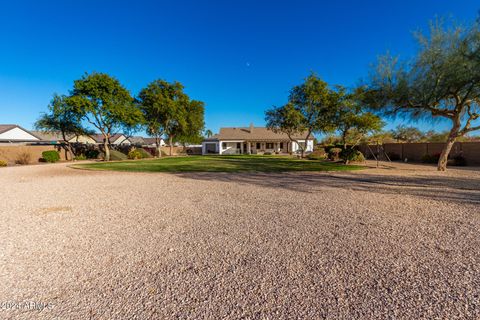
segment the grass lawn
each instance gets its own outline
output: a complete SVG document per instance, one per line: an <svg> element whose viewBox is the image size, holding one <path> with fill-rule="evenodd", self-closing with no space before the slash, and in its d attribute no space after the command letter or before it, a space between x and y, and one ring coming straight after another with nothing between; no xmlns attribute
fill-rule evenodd
<svg viewBox="0 0 480 320"><path fill-rule="evenodd" d="M291 157L283 156L238 155L226 156L199 156L169 157L158 159L111 162L101 162L95 163L74 165L73 167L97 170L107 170L141 172L273 172L296 171L342 171L362 169L364 167L316 160L303 160Z"/></svg>

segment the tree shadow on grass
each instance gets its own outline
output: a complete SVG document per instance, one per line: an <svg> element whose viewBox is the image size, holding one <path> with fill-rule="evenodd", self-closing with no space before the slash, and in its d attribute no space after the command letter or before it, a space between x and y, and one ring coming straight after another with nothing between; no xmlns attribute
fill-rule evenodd
<svg viewBox="0 0 480 320"><path fill-rule="evenodd" d="M418 175L413 176L401 175L368 174L356 173L334 172L323 173L313 172L256 173L249 173L191 172L187 172L174 174L184 178L207 181L219 181L254 185L269 188L274 188L290 190L300 192L314 193L321 192L327 188L337 188L347 190L372 192L382 194L400 194L414 196L441 201L469 204L480 204L480 180L477 178Z"/></svg>

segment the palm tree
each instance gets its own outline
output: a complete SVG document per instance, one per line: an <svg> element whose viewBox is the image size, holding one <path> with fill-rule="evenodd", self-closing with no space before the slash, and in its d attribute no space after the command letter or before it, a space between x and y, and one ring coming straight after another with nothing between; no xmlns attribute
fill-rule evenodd
<svg viewBox="0 0 480 320"><path fill-rule="evenodd" d="M208 128L205 132L206 137L208 138L212 136L213 134L214 133L210 130Z"/></svg>

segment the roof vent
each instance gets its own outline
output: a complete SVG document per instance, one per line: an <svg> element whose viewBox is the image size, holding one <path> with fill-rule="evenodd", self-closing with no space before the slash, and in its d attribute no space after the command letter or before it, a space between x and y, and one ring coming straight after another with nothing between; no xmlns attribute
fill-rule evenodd
<svg viewBox="0 0 480 320"><path fill-rule="evenodd" d="M253 133L254 125L253 123L250 123L250 133Z"/></svg>

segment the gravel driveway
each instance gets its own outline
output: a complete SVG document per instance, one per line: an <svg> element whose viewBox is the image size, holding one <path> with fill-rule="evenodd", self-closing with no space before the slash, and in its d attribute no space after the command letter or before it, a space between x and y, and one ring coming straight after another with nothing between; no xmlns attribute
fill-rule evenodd
<svg viewBox="0 0 480 320"><path fill-rule="evenodd" d="M446 174L437 173L431 167L407 166L350 173L228 174L217 173L175 174L96 172L69 169L63 164L0 169L0 319L339 319L480 319L480 171L451 170Z"/></svg>

